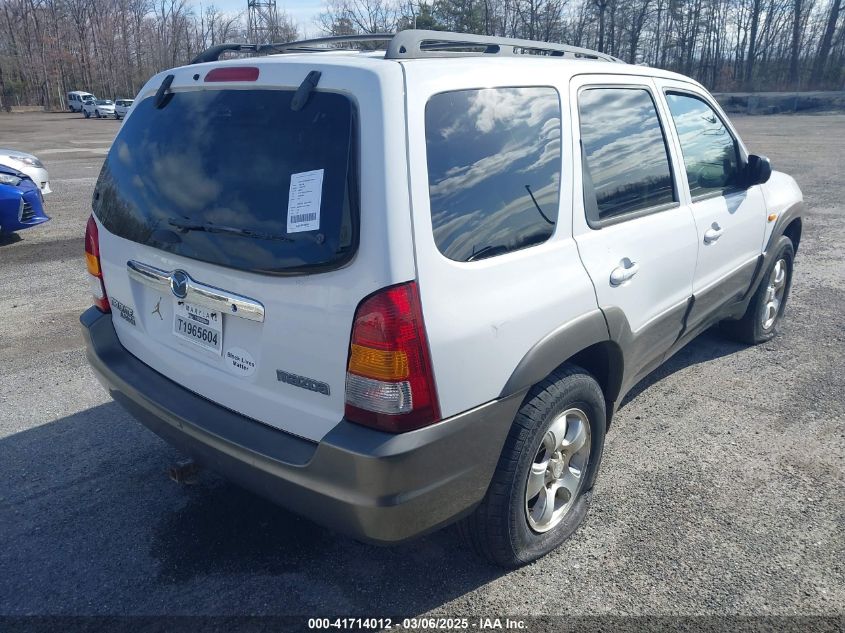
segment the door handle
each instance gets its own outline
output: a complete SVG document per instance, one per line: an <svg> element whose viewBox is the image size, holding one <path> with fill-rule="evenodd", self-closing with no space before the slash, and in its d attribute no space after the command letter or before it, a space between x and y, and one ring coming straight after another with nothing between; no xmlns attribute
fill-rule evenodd
<svg viewBox="0 0 845 633"><path fill-rule="evenodd" d="M610 282L612 286L618 286L628 281L638 273L639 269L639 265L627 258L623 258L618 267L614 268L610 275Z"/></svg>
<svg viewBox="0 0 845 633"><path fill-rule="evenodd" d="M704 243L707 244L713 243L719 239L723 233L723 230L717 222L713 222L711 226L704 234Z"/></svg>

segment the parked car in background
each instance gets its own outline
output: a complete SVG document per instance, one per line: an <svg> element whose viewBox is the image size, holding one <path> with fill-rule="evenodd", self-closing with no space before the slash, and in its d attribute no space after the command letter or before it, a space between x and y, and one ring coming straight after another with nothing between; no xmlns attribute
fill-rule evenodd
<svg viewBox="0 0 845 633"><path fill-rule="evenodd" d="M33 155L15 150L0 148L0 165L14 169L25 174L37 184L44 195L52 192L49 183L49 178L47 170L38 158Z"/></svg>
<svg viewBox="0 0 845 633"><path fill-rule="evenodd" d="M83 113L86 118L93 116L97 118L102 118L113 117L115 113L115 107L113 101L105 99L94 99L83 102Z"/></svg>
<svg viewBox="0 0 845 633"><path fill-rule="evenodd" d="M72 112L82 112L84 101L87 99L94 99L94 96L90 93L82 91L74 91L67 93L67 99L68 109Z"/></svg>
<svg viewBox="0 0 845 633"><path fill-rule="evenodd" d="M114 115L115 119L119 120L125 117L128 113L134 101L133 99L119 99L115 101L115 110Z"/></svg>
<svg viewBox="0 0 845 633"><path fill-rule="evenodd" d="M50 219L45 213L43 207L43 199L40 188L24 173L9 167L0 166L0 234L10 233L32 227L45 222Z"/></svg>

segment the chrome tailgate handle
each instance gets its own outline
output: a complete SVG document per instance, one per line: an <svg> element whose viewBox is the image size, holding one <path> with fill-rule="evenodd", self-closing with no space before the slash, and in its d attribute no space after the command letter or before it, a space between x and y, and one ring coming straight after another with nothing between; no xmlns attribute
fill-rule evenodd
<svg viewBox="0 0 845 633"><path fill-rule="evenodd" d="M256 300L196 281L185 272L180 270L166 271L130 259L127 263L127 270L129 277L161 292L170 292L177 298L224 314L258 322L264 322L265 312L263 304Z"/></svg>

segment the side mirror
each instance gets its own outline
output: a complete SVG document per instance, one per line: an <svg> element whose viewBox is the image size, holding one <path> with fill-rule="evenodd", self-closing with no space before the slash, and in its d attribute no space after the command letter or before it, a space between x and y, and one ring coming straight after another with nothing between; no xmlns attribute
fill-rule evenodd
<svg viewBox="0 0 845 633"><path fill-rule="evenodd" d="M749 187L767 182L771 176L772 170L770 162L767 157L752 154L748 156L748 160L745 167L746 183Z"/></svg>

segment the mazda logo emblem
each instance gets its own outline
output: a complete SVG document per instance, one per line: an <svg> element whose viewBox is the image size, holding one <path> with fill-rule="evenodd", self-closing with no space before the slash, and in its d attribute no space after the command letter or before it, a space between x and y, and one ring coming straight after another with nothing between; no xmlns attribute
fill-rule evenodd
<svg viewBox="0 0 845 633"><path fill-rule="evenodd" d="M177 270L172 273L170 286L173 294L178 298L182 299L186 297L187 291L187 285L190 278L187 273L181 270Z"/></svg>

